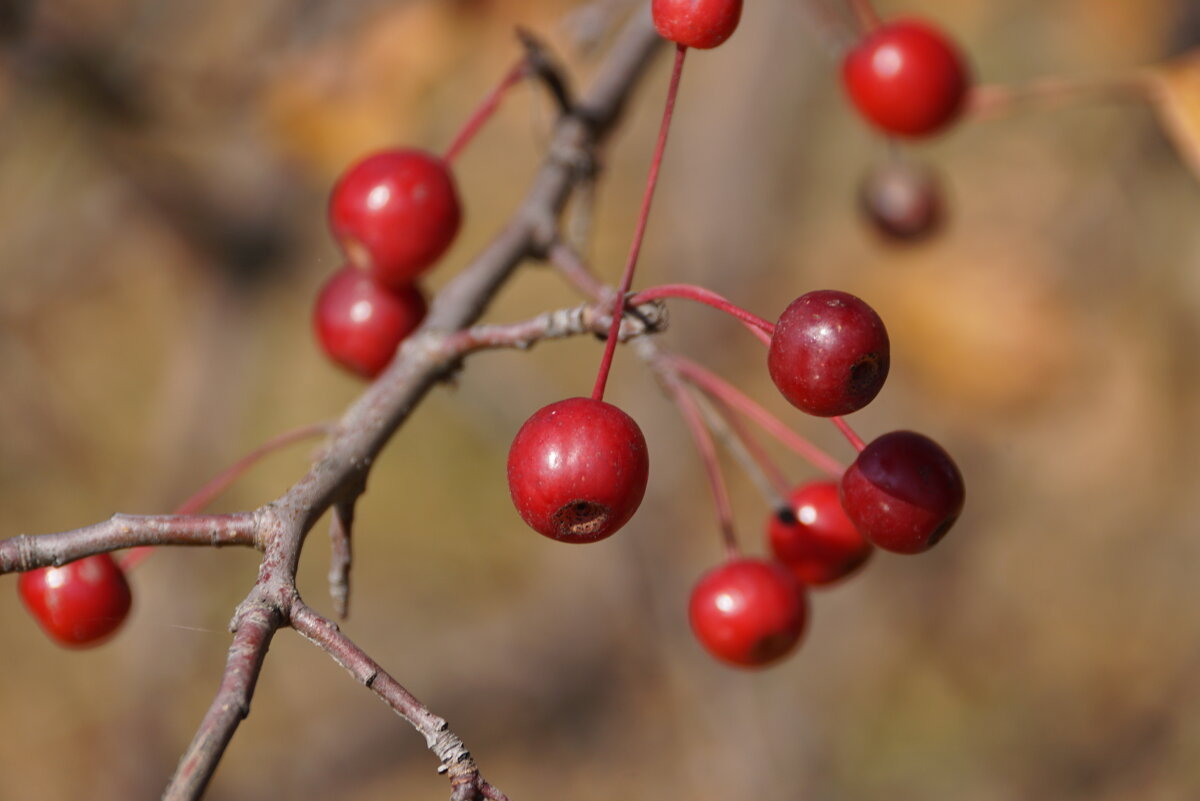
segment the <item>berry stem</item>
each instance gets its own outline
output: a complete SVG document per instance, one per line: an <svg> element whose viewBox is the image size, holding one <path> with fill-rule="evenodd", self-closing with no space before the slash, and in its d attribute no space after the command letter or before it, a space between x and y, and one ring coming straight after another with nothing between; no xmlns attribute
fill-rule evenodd
<svg viewBox="0 0 1200 801"><path fill-rule="evenodd" d="M593 400L602 400L615 351L625 298L631 286L661 165L679 86L687 47L677 44L676 53L662 119L639 214L626 266L614 299L612 321L606 345L592 394Z"/></svg>
<svg viewBox="0 0 1200 801"><path fill-rule="evenodd" d="M717 293L700 286L688 284L664 284L642 290L628 300L629 304L635 306L643 303L666 298L677 298L690 300L708 305L732 316L740 321L766 345L770 345L775 326L768 321L738 306Z"/></svg>
<svg viewBox="0 0 1200 801"><path fill-rule="evenodd" d="M725 426L730 434L730 450L738 456L738 448L747 459L743 459L748 474L759 488L761 493L772 507L787 503L783 500L791 489L791 484L783 471L775 462L759 440L755 437L732 407L723 400L714 396L708 396L711 400L711 404L716 410L719 424ZM717 432L718 424L710 420L710 428Z"/></svg>
<svg viewBox="0 0 1200 801"><path fill-rule="evenodd" d="M687 425L704 465L713 496L720 529L727 555L732 559L740 556L733 520L731 504L711 432L705 423L700 407L676 373L667 370L660 374Z"/></svg>
<svg viewBox="0 0 1200 801"><path fill-rule="evenodd" d="M333 427L325 422L299 427L283 433L267 441L215 476L171 512L176 515L189 515L197 513L248 471L253 466L263 458L272 453L297 442L320 435L330 435ZM123 570L130 571L150 556L155 546L142 546L131 549L118 560Z"/></svg>
<svg viewBox="0 0 1200 801"><path fill-rule="evenodd" d="M522 58L503 76L501 80L485 97L464 123L445 152L443 160L448 164L452 162L470 142L497 109L504 97L511 88L529 73L529 58Z"/></svg>
<svg viewBox="0 0 1200 801"><path fill-rule="evenodd" d="M840 477L845 469L843 465L805 438L795 432L771 413L733 386L702 366L678 355L668 356L671 367L700 389L744 414L769 433L779 442L798 454L817 469L835 478Z"/></svg>
<svg viewBox="0 0 1200 801"><path fill-rule="evenodd" d="M1155 87L1154 72L1144 68L1115 74L1094 76L1047 76L1016 85L991 84L976 86L967 98L968 113L978 118L1000 117L1018 110L1023 106L1055 107L1074 104L1083 101L1120 101L1151 102L1155 100Z"/></svg>
<svg viewBox="0 0 1200 801"><path fill-rule="evenodd" d="M833 416L831 420L847 439L857 452L862 452L867 445L864 441L844 419L842 416Z"/></svg>
<svg viewBox="0 0 1200 801"><path fill-rule="evenodd" d="M849 0L850 6L863 33L869 33L882 25L882 22L872 3L871 0Z"/></svg>

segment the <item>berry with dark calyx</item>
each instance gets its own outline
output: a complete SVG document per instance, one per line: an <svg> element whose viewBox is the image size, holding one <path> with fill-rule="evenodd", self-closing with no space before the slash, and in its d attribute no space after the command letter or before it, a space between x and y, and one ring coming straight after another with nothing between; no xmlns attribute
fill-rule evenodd
<svg viewBox="0 0 1200 801"><path fill-rule="evenodd" d="M788 401L808 414L827 417L849 414L867 405L880 391L889 371L890 347L887 332L880 318L872 308L854 295L834 290L820 290L807 293L791 303L779 318L768 352L768 368L773 381Z"/></svg>
<svg viewBox="0 0 1200 801"><path fill-rule="evenodd" d="M895 431L879 437L866 446L843 476L840 485L840 496L846 513L865 537L880 548L902 554L913 554L925 551L941 540L960 514L965 496L963 478L956 464L943 448L926 436L910 431Z"/></svg>
<svg viewBox="0 0 1200 801"><path fill-rule="evenodd" d="M843 81L851 100L866 119L887 133L899 136L916 137L931 135L945 128L958 117L970 85L969 68L955 45L944 33L923 21L908 19L885 24L870 33L848 52L843 63Z"/></svg>
<svg viewBox="0 0 1200 801"><path fill-rule="evenodd" d="M889 240L899 242L917 242L927 239L939 230L943 219L944 207L940 184L934 172L928 168L911 162L893 160L872 169L866 174L859 188L859 205L863 214L874 230Z"/></svg>
<svg viewBox="0 0 1200 801"><path fill-rule="evenodd" d="M22 573L18 581L18 592L24 604L43 629L53 640L67 647L80 648L98 645L118 629L127 616L131 606L131 593L124 572L106 552L77 560L58 567L41 568Z"/></svg>
<svg viewBox="0 0 1200 801"><path fill-rule="evenodd" d="M390 363L400 342L419 326L426 313L426 302L419 288L414 284L395 291L381 286L366 271L347 265L330 277L318 295L313 314L313 324L320 346L333 361L354 373L367 378L374 378Z"/></svg>
<svg viewBox="0 0 1200 801"><path fill-rule="evenodd" d="M867 561L874 549L864 538L842 508L837 482L823 480L805 483L793 490L788 499L789 505L771 516L768 522L768 536L772 553L777 560L791 569L800 581L807 585L826 585L837 581L853 573Z"/></svg>
<svg viewBox="0 0 1200 801"><path fill-rule="evenodd" d="M333 190L329 205L329 218L332 232L353 264L370 270L379 282L394 288L403 288L434 264L452 243L461 223L461 209L454 181L447 164L436 156L416 149L395 149L373 153L352 166L339 179Z"/></svg>
<svg viewBox="0 0 1200 801"><path fill-rule="evenodd" d="M702 49L715 48L731 36L739 22L743 4L741 0L653 0L651 10L654 23L660 35L668 40L687 47Z"/></svg>
<svg viewBox="0 0 1200 801"><path fill-rule="evenodd" d="M703 575L691 593L689 605L689 620L695 636L709 653L728 664L740 667L763 667L784 657L796 647L805 629L807 618L807 603L803 587L787 568L777 563L751 558L739 558L727 562Z"/></svg>
<svg viewBox="0 0 1200 801"><path fill-rule="evenodd" d="M563 400L541 408L524 423L510 447L507 465L509 489L516 509L530 527L549 538L570 543L591 543L611 536L634 515L644 495L649 475L648 451L644 437L635 420L618 408L603 401L580 397Z"/></svg>

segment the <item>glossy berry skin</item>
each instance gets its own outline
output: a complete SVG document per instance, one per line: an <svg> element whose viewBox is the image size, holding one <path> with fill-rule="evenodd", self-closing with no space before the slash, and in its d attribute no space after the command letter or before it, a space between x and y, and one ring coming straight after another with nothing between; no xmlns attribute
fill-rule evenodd
<svg viewBox="0 0 1200 801"><path fill-rule="evenodd" d="M939 542L959 516L964 503L965 491L962 475L951 457L937 443L921 434L909 431L896 431L884 435L869 443L843 475L840 485L840 495L846 513L865 537L880 548L897 553L912 554L923 552Z"/></svg>
<svg viewBox="0 0 1200 801"><path fill-rule="evenodd" d="M336 363L356 374L366 378L374 378L390 363L400 342L419 326L426 313L426 302L419 288L410 286L395 291L382 287L364 271L354 266L346 266L331 276L319 293L314 309L313 324L317 338L324 352Z"/></svg>
<svg viewBox="0 0 1200 801"><path fill-rule="evenodd" d="M784 657L796 647L804 631L807 620L807 603L803 587L785 566L765 560L739 557L706 573L693 589L689 603L689 620L695 636L709 653L727 664L748 668L763 667Z"/></svg>
<svg viewBox="0 0 1200 801"><path fill-rule="evenodd" d="M774 558L789 568L804 585L827 585L846 577L861 567L874 551L846 514L840 502L838 483L833 481L814 481L797 486L788 497L789 508L771 516L768 521L768 538Z"/></svg>
<svg viewBox="0 0 1200 801"><path fill-rule="evenodd" d="M783 395L796 407L809 414L828 417L849 414L868 404L882 388L890 367L890 345L886 330L880 318L872 308L854 295L834 290L820 290L807 293L791 303L778 320L768 352L768 367L772 379Z"/></svg>
<svg viewBox="0 0 1200 801"><path fill-rule="evenodd" d="M939 231L945 214L940 182L932 170L914 163L893 161L874 168L867 173L859 187L859 205L863 215L873 229L886 239L895 242L914 243L926 240Z"/></svg>
<svg viewBox="0 0 1200 801"><path fill-rule="evenodd" d="M689 47L701 49L711 49L721 44L732 35L739 22L743 4L741 0L653 0L651 8L654 23L660 35L667 40Z"/></svg>
<svg viewBox="0 0 1200 801"><path fill-rule="evenodd" d="M79 648L98 645L118 629L127 616L131 606L131 592L123 571L107 553L82 558L59 567L41 568L22 573L18 581L18 590L23 603L48 635L57 642L68 647Z"/></svg>
<svg viewBox="0 0 1200 801"><path fill-rule="evenodd" d="M377 152L349 167L334 187L329 204L329 218L332 231L352 263L372 272L377 281L396 289L403 288L433 265L452 243L461 223L461 209L454 181L446 162L435 156L415 149L397 149Z"/></svg>
<svg viewBox="0 0 1200 801"><path fill-rule="evenodd" d="M970 84L969 69L957 48L945 34L925 22L911 19L896 21L882 26L869 34L847 54L843 63L843 82L851 100L865 118L883 131L896 136L919 137L931 135L947 127L960 113Z"/></svg>
<svg viewBox="0 0 1200 801"><path fill-rule="evenodd" d="M614 405L588 398L571 398L542 407L523 424L510 447L507 466L509 489L516 509L530 527L549 538L570 543L591 543L611 536L633 516L643 498L649 475L648 452L644 436L634 420Z"/></svg>

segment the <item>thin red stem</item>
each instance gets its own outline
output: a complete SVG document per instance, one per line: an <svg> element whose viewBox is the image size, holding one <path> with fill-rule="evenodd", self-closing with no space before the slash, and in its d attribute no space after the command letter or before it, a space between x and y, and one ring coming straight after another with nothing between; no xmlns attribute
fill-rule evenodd
<svg viewBox="0 0 1200 801"><path fill-rule="evenodd" d="M331 426L325 422L304 426L285 432L267 441L215 476L181 504L171 513L177 515L189 515L197 513L236 481L265 456L297 442L317 436L330 434ZM127 573L145 560L154 551L154 546L141 546L130 550L119 559L121 566Z"/></svg>
<svg viewBox="0 0 1200 801"><path fill-rule="evenodd" d="M664 374L663 379L670 391L673 399L678 407L701 457L713 495L720 530L727 555L732 559L740 555L734 524L731 504L711 433L705 423L700 408L685 386L674 374Z"/></svg>
<svg viewBox="0 0 1200 801"><path fill-rule="evenodd" d="M866 446L865 442L841 416L835 416L830 419L846 438L857 452L862 452Z"/></svg>
<svg viewBox="0 0 1200 801"><path fill-rule="evenodd" d="M626 266L614 300L612 320L606 345L592 394L593 400L602 400L615 351L625 298L631 285L647 224L650 209L662 161L679 86L687 47L678 44L662 119L639 214Z"/></svg>
<svg viewBox="0 0 1200 801"><path fill-rule="evenodd" d="M849 0L851 8L863 33L870 33L879 27L882 23L881 19L875 10L870 0Z"/></svg>
<svg viewBox="0 0 1200 801"><path fill-rule="evenodd" d="M769 346L776 325L738 306L719 294L701 286L689 284L664 284L642 290L629 299L629 304L634 306L651 301L667 298L677 298L690 300L708 305L734 317L742 323L765 344Z"/></svg>
<svg viewBox="0 0 1200 801"><path fill-rule="evenodd" d="M714 405L730 430L763 473L770 487L777 496L786 497L791 489L791 485L784 472L775 462L759 440L750 431L731 405L722 398L710 395ZM779 499L768 498L773 504Z"/></svg>
<svg viewBox="0 0 1200 801"><path fill-rule="evenodd" d="M672 367L702 390L744 414L769 433L782 444L795 452L819 470L839 479L846 467L790 428L767 410L730 384L700 365L683 357L673 355L669 357Z"/></svg>
<svg viewBox="0 0 1200 801"><path fill-rule="evenodd" d="M460 154L494 113L509 90L529 73L528 58L523 58L506 73L498 84L490 91L467 119L446 150L443 158L445 162L450 163Z"/></svg>

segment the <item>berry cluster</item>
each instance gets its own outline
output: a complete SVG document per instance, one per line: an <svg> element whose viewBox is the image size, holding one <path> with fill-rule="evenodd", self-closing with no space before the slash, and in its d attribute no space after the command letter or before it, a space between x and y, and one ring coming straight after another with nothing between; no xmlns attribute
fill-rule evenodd
<svg viewBox="0 0 1200 801"><path fill-rule="evenodd" d="M729 664L745 667L765 666L787 654L799 641L806 618L803 587L831 585L861 568L876 548L911 555L927 550L938 542L958 518L966 495L961 474L950 456L928 437L909 431L890 432L865 445L839 416L859 410L880 392L889 368L889 340L881 319L865 302L847 293L825 290L806 293L788 306L773 329L767 360L772 380L787 400L810 415L833 417L859 451L857 459L841 473L840 481L819 480L803 483L789 493L787 503L768 518L767 537L774 562L736 557L705 575L693 591L689 614L695 635L710 653Z"/></svg>
<svg viewBox="0 0 1200 801"><path fill-rule="evenodd" d="M426 300L415 280L433 266L452 243L461 222L461 208L452 175L446 161L417 149L394 149L373 153L350 167L335 184L329 203L329 224L348 262L329 278L317 296L313 317L314 330L323 349L334 362L361 376L373 379L389 364L400 342L421 324L426 312Z"/></svg>
<svg viewBox="0 0 1200 801"><path fill-rule="evenodd" d="M663 285L638 293L631 303L677 296L710 304L737 317L768 345L767 372L788 402L807 414L833 419L860 452L851 467L832 470L841 480L807 482L787 492L787 503L773 514L767 526L772 560L744 557L738 548L727 497L707 430L682 380L744 408L750 401L696 365L687 376L660 363L709 469L729 559L704 575L693 590L688 608L692 629L703 646L716 658L738 667L760 667L781 659L798 645L808 618L807 587L834 583L861 567L876 547L899 553L917 553L933 546L957 519L965 497L961 474L945 451L923 435L898 430L865 444L841 418L866 406L879 394L890 369L890 343L884 323L871 307L854 295L832 290L810 292L790 303L774 326L701 287ZM662 156L686 49L716 47L734 33L742 3L731 0L655 0L651 8L658 31L677 45L675 67L641 211L592 397L562 400L538 410L520 428L510 448L507 465L509 491L519 515L534 531L564 543L592 543L612 535L634 515L645 493L648 477L647 447L642 433L630 416L602 400L622 309L631 281ZM926 134L948 123L959 106L966 81L961 64L936 47L927 27L903 22L869 36L847 59L846 76L852 94L872 120L895 133ZM935 82L933 99L913 98L922 83ZM898 58L893 74L870 69Z"/></svg>

